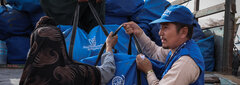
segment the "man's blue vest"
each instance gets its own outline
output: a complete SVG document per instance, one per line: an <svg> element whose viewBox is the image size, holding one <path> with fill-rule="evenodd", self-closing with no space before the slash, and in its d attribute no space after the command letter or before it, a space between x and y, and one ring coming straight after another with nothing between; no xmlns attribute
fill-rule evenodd
<svg viewBox="0 0 240 85"><path fill-rule="evenodd" d="M173 55L169 62L168 61L172 53L171 50L169 53L166 59L167 61L165 63L165 68L164 73L163 71L162 77L170 70L175 61L177 61L180 57L185 55L189 56L193 59L200 69L200 71L201 69L200 74L197 80L193 83L190 85L204 85L204 70L205 66L204 68L205 64L204 66L204 60L200 50L198 46L194 41L195 40L188 40L188 41L180 46L179 46L180 48L176 50L176 51ZM168 62L168 65L166 65L167 64Z"/></svg>

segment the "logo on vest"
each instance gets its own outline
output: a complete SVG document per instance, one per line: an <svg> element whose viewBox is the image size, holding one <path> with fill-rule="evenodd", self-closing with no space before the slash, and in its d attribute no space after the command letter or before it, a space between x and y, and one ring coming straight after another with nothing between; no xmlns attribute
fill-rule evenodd
<svg viewBox="0 0 240 85"><path fill-rule="evenodd" d="M85 48L89 50L94 50L101 49L103 45L104 44L96 45L96 36L92 37L94 38L88 39L88 40L90 44L89 46L83 46L83 48Z"/></svg>
<svg viewBox="0 0 240 85"><path fill-rule="evenodd" d="M167 10L163 13L163 16L169 16L171 13L171 11Z"/></svg>
<svg viewBox="0 0 240 85"><path fill-rule="evenodd" d="M125 76L123 75L121 76L115 76L112 80L112 85L124 85L125 81Z"/></svg>

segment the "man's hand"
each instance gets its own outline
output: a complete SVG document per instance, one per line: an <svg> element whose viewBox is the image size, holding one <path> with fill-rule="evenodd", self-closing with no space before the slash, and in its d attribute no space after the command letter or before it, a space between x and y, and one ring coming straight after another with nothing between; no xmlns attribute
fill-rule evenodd
<svg viewBox="0 0 240 85"><path fill-rule="evenodd" d="M148 71L152 70L152 65L150 61L148 61L150 60L146 58L143 54L139 54L139 56L138 54L136 58L137 68L147 74Z"/></svg>
<svg viewBox="0 0 240 85"><path fill-rule="evenodd" d="M88 0L78 0L78 2L88 2ZM97 4L98 3L102 2L102 0L96 0Z"/></svg>
<svg viewBox="0 0 240 85"><path fill-rule="evenodd" d="M118 40L118 36L116 35L112 37L113 33L114 32L110 32L110 33L107 38L106 41L106 52L112 52L112 46L113 48L116 44Z"/></svg>
<svg viewBox="0 0 240 85"><path fill-rule="evenodd" d="M137 37L140 37L143 32L143 31L135 22L131 21L131 22L124 23L123 26L124 28L126 33L129 34L133 34Z"/></svg>

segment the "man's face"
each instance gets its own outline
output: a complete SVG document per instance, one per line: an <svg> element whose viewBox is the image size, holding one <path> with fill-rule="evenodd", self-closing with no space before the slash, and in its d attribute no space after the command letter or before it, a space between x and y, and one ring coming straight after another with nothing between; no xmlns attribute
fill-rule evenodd
<svg viewBox="0 0 240 85"><path fill-rule="evenodd" d="M166 49L172 49L176 48L179 44L180 43L179 40L180 38L181 40L180 35L177 31L177 28L175 24L171 23L161 23L161 31L160 29L159 33L162 43L162 47Z"/></svg>

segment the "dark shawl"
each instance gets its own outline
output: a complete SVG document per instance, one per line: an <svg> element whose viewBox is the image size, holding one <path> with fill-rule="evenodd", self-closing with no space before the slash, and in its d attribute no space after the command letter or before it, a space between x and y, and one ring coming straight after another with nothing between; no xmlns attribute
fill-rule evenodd
<svg viewBox="0 0 240 85"><path fill-rule="evenodd" d="M53 20L48 17L42 17L37 24L35 31L31 34L30 46L31 46L28 54L28 58L25 65L21 79L19 84L22 85L99 85L101 81L101 76L99 71L96 67L80 63L74 62L67 54L65 42L64 38L61 32L56 26L56 25Z"/></svg>

